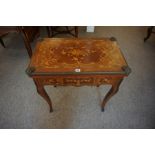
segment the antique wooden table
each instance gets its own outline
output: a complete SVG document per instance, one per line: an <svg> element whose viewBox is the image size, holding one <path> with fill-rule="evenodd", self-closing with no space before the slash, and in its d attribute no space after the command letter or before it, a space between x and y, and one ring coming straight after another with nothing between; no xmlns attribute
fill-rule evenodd
<svg viewBox="0 0 155 155"><path fill-rule="evenodd" d="M131 71L127 63L124 58L118 45L115 38L92 39L83 39L57 38L53 39L49 38L45 38L38 42L37 44L29 65L26 71L29 76L33 78L35 84L38 92L48 103L50 108L50 112L53 112L52 103L44 88L45 85L62 86L82 86L86 85L91 86L99 86L103 84L108 84L113 85L103 100L101 107L102 111L104 111L104 107L108 100L117 92L122 81L124 77L128 76Z"/></svg>

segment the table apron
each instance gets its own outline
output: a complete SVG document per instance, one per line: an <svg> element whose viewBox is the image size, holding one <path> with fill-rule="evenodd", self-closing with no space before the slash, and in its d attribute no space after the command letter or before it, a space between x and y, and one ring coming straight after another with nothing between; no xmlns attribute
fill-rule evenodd
<svg viewBox="0 0 155 155"><path fill-rule="evenodd" d="M108 84L113 85L122 79L124 78L120 76L108 76L98 75L90 76L82 75L80 76L58 76L42 77L44 76L40 77L34 77L33 79L42 85L46 85L63 86L68 86L66 85L75 86L84 86L82 85L98 86L104 84Z"/></svg>

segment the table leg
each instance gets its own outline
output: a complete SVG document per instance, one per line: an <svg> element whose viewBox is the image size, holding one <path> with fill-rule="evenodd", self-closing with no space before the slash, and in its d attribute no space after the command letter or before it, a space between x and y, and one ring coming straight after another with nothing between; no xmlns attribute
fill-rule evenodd
<svg viewBox="0 0 155 155"><path fill-rule="evenodd" d="M46 26L47 33L49 38L51 37L50 28L50 26Z"/></svg>
<svg viewBox="0 0 155 155"><path fill-rule="evenodd" d="M3 38L0 38L0 42L5 49L5 45L2 39Z"/></svg>
<svg viewBox="0 0 155 155"><path fill-rule="evenodd" d="M148 38L149 40L149 36L150 37L153 30L153 27L155 26L150 26L152 27L149 27L147 31L147 35L144 39L144 43Z"/></svg>
<svg viewBox="0 0 155 155"><path fill-rule="evenodd" d="M50 109L50 112L53 112L52 103L46 91L45 90L43 85L36 81L34 81L37 89L38 94L39 94L46 100L49 105Z"/></svg>
<svg viewBox="0 0 155 155"><path fill-rule="evenodd" d="M113 84L111 88L103 100L101 107L102 111L104 111L104 109L105 105L110 98L118 92L119 88L120 85L123 79L120 80L119 80L114 84Z"/></svg>
<svg viewBox="0 0 155 155"><path fill-rule="evenodd" d="M75 37L79 38L78 37L78 26L75 26Z"/></svg>

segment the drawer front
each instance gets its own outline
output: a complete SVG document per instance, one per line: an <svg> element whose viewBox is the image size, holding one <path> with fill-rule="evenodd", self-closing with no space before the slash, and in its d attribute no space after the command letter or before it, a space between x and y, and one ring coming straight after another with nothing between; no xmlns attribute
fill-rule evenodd
<svg viewBox="0 0 155 155"><path fill-rule="evenodd" d="M47 85L61 85L62 81L61 83L62 80L59 78L42 78L38 80L41 81L42 84Z"/></svg>
<svg viewBox="0 0 155 155"><path fill-rule="evenodd" d="M70 76L64 77L59 76L55 77L47 77L49 78L45 77L44 79L44 77L36 79L38 80L44 85L59 85L63 86L68 85L74 86L91 85L97 85L97 86L105 84L113 84L117 79L118 78L107 76L80 76L76 77Z"/></svg>
<svg viewBox="0 0 155 155"><path fill-rule="evenodd" d="M66 85L76 86L85 85L93 85L94 81L93 78L74 78L70 77L64 78L59 77L55 78L43 78L39 79L40 82L45 85L63 85L61 86Z"/></svg>
<svg viewBox="0 0 155 155"><path fill-rule="evenodd" d="M93 85L94 81L94 79L92 78L65 78L63 79L64 85L73 85L77 86L84 85Z"/></svg>
<svg viewBox="0 0 155 155"><path fill-rule="evenodd" d="M115 79L113 79L110 77L105 77L101 78L97 78L96 81L98 82L95 82L99 85L106 84L112 84L114 80Z"/></svg>

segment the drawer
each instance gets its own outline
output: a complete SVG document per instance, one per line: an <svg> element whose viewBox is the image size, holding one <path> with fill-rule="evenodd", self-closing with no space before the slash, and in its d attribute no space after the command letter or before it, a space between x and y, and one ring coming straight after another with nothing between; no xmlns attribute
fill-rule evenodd
<svg viewBox="0 0 155 155"><path fill-rule="evenodd" d="M73 85L77 86L84 85L93 85L94 81L94 79L92 78L65 78L63 79L64 85Z"/></svg>
<svg viewBox="0 0 155 155"><path fill-rule="evenodd" d="M61 83L62 83L60 78L43 78L39 79L40 82L45 85L61 85Z"/></svg>
<svg viewBox="0 0 155 155"><path fill-rule="evenodd" d="M113 79L109 77L108 78L106 77L102 78L98 78L97 80L97 84L101 85L102 84L111 84L113 81Z"/></svg>
<svg viewBox="0 0 155 155"><path fill-rule="evenodd" d="M59 85L63 86L68 85L74 86L91 85L93 86L94 85L111 84L113 84L117 79L118 78L107 76L108 77L104 76L89 76L91 77L87 76L57 76L55 77L50 77L46 78L42 77L43 78L38 78L38 81L44 85Z"/></svg>
<svg viewBox="0 0 155 155"><path fill-rule="evenodd" d="M94 79L92 78L86 77L88 78L84 77L80 78L82 77L51 77L49 78L39 78L38 80L44 85L63 85L61 86L66 85L76 86L85 85L93 85L94 83Z"/></svg>

